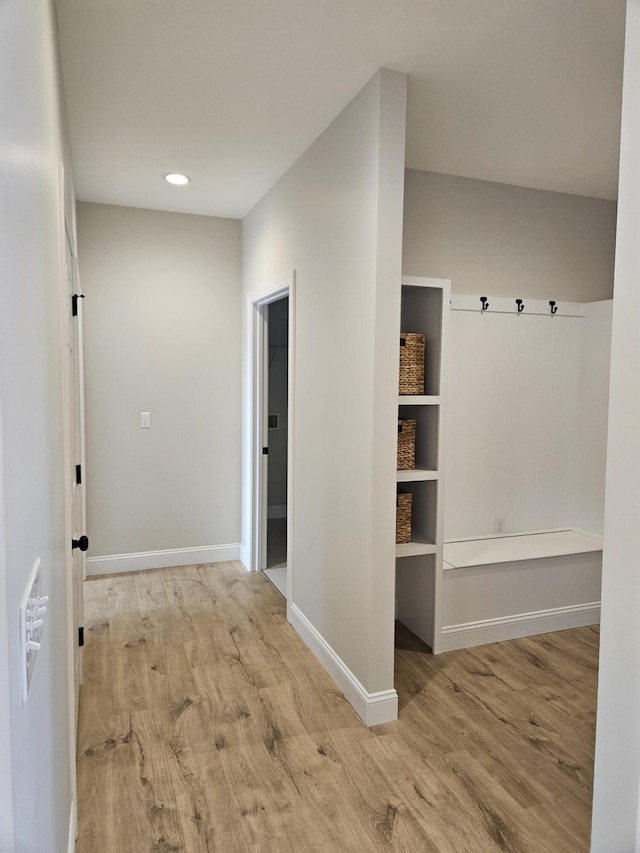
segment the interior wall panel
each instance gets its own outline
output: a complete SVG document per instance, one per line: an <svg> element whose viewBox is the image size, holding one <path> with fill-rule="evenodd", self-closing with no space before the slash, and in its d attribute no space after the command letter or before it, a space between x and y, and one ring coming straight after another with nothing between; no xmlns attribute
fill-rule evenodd
<svg viewBox="0 0 640 853"><path fill-rule="evenodd" d="M585 305L584 309L579 394L579 402L574 497L574 526L599 534L603 534L606 471L609 387L611 355L611 337L613 300L606 300Z"/></svg>
<svg viewBox="0 0 640 853"><path fill-rule="evenodd" d="M572 526L573 498L581 350L581 318L452 311L447 392L445 535L447 539L495 533L496 519L504 519L505 532Z"/></svg>

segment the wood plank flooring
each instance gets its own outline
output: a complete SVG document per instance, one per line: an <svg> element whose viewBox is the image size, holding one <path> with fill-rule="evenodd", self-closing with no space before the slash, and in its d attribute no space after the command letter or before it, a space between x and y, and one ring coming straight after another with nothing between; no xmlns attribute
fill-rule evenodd
<svg viewBox="0 0 640 853"><path fill-rule="evenodd" d="M417 639L400 627L396 646L396 684L400 701L400 721L367 729L286 621L283 598L261 574L250 575L234 562L107 577L85 583L85 680L81 690L78 759L79 832L78 853L206 853L366 853L390 850L424 853L586 853L589 848L597 669L598 630L584 628L431 657Z"/></svg>

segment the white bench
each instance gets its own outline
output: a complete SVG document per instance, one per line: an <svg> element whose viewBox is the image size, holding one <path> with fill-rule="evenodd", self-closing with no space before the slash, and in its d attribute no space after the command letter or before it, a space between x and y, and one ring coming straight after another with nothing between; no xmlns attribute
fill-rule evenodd
<svg viewBox="0 0 640 853"><path fill-rule="evenodd" d="M506 535L463 539L445 542L443 556L442 651L449 650L591 624L599 623L602 555L602 536L572 529L557 531L535 531Z"/></svg>

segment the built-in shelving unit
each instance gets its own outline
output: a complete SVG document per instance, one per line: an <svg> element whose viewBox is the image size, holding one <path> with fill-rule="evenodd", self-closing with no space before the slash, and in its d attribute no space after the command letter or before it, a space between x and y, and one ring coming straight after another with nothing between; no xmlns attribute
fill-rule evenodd
<svg viewBox="0 0 640 853"><path fill-rule="evenodd" d="M396 602L398 619L437 651L437 638L440 628L440 610L443 557L443 487L442 470L443 454L441 438L443 427L443 382L450 297L450 280L416 277L402 277L401 331L425 335L425 395L401 395L398 399L398 417L416 419L416 468L397 472L397 483L402 485L402 490L412 492L412 542L396 545Z"/></svg>

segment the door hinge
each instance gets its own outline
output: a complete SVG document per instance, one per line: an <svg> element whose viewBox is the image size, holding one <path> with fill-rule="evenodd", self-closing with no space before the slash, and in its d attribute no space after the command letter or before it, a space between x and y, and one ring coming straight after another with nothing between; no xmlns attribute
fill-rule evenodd
<svg viewBox="0 0 640 853"><path fill-rule="evenodd" d="M79 464L75 466L75 470L76 484L78 485L82 484L82 466Z"/></svg>
<svg viewBox="0 0 640 853"><path fill-rule="evenodd" d="M262 450L263 455L268 455L268 447L263 447Z"/></svg>
<svg viewBox="0 0 640 853"><path fill-rule="evenodd" d="M78 643L79 647L83 647L84 645L84 628L83 626L78 628Z"/></svg>
<svg viewBox="0 0 640 853"><path fill-rule="evenodd" d="M78 316L78 299L85 298L83 294L72 294L72 316Z"/></svg>

